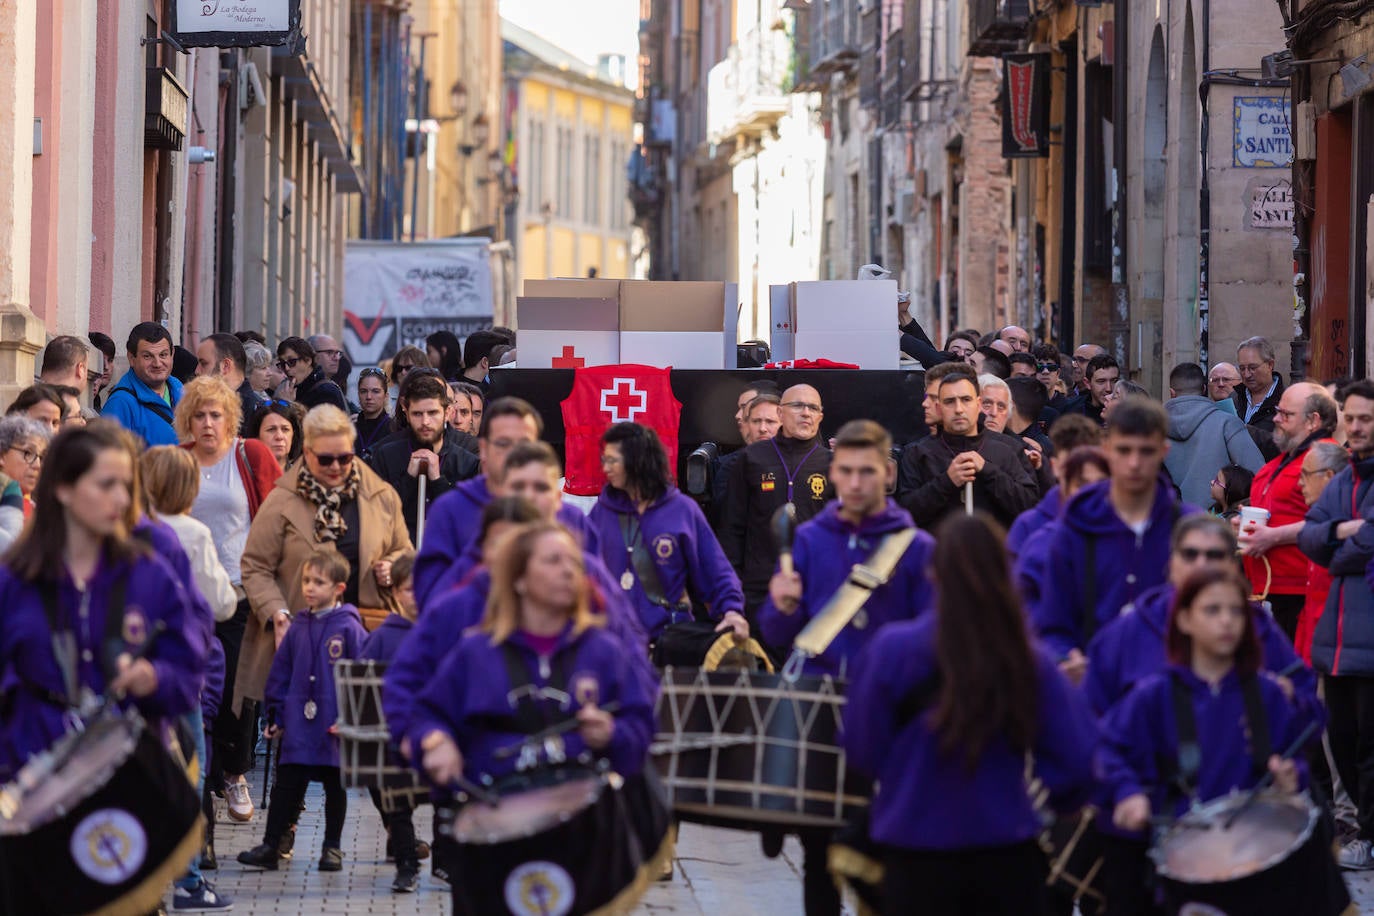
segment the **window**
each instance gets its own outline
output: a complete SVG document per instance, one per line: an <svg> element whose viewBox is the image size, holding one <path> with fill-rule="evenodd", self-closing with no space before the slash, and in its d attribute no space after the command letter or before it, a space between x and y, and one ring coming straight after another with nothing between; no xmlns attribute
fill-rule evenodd
<svg viewBox="0 0 1374 916"><path fill-rule="evenodd" d="M529 126L529 154L527 167L528 173L526 178L527 186L525 197L526 212L532 215L538 215L544 203L545 191L544 170L547 157L544 145L545 129L543 123L532 119Z"/></svg>
<svg viewBox="0 0 1374 916"><path fill-rule="evenodd" d="M560 219L569 220L573 218L573 164L574 154L573 133L570 127L561 126L557 127L557 143L556 214Z"/></svg>
<svg viewBox="0 0 1374 916"><path fill-rule="evenodd" d="M600 138L588 135L584 139L584 207L583 218L585 223L592 226L600 225L601 219L601 183Z"/></svg>

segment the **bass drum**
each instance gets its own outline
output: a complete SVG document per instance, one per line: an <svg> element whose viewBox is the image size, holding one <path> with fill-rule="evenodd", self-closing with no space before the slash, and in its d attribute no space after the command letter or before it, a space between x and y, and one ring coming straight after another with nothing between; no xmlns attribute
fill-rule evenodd
<svg viewBox="0 0 1374 916"><path fill-rule="evenodd" d="M100 914L110 916L145 914L158 906L169 883L182 874L203 843L204 827L197 795L186 774L135 712L124 716L112 714L89 722L83 731L65 735L53 748L28 762L13 782L0 789L0 913L33 916L40 914Z"/></svg>
<svg viewBox="0 0 1374 916"><path fill-rule="evenodd" d="M1152 852L1169 912L1215 916L1338 916L1350 905L1350 898L1334 858L1331 832L1325 827L1319 810L1305 795L1264 793L1245 808L1243 795L1225 796L1186 814L1166 831Z"/></svg>
<svg viewBox="0 0 1374 916"><path fill-rule="evenodd" d="M541 770L505 780L497 787L498 803L468 801L450 824L440 824L456 845L451 861L451 878L460 912L520 916L576 916L589 913L629 913L672 854L673 843L665 805L642 775L624 781L616 774L599 774L577 769Z"/></svg>

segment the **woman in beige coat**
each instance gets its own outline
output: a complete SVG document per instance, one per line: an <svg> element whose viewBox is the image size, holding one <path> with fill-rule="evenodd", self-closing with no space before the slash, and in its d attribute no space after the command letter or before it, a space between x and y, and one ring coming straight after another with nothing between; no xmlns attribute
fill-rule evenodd
<svg viewBox="0 0 1374 916"><path fill-rule="evenodd" d="M254 518L242 557L242 581L253 610L240 655L233 701L236 707L243 697L261 700L275 648L289 625L289 614L306 606L299 581L302 565L312 552L331 543L349 561L352 571L343 600L363 608L400 610L391 589L390 567L393 559L413 549L405 524L401 502L394 489L353 455L355 431L346 414L330 404L310 409L303 424L304 459L280 478Z"/></svg>

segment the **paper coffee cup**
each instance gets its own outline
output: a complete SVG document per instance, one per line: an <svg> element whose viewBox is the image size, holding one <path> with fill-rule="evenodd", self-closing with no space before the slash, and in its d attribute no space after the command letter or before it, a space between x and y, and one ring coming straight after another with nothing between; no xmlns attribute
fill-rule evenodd
<svg viewBox="0 0 1374 916"><path fill-rule="evenodd" d="M1241 507L1240 516L1243 524L1252 524L1255 526L1266 526L1270 516L1270 512L1262 508L1249 506Z"/></svg>

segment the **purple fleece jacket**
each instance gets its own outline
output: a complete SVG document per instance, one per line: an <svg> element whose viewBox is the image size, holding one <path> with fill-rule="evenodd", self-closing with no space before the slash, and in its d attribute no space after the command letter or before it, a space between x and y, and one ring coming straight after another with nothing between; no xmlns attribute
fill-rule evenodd
<svg viewBox="0 0 1374 916"><path fill-rule="evenodd" d="M157 674L157 688L149 697L120 704L137 708L156 729L159 721L191 712L199 701L205 666L205 641L193 602L173 569L160 556L148 555L117 563L102 558L84 594L78 591L70 577L64 574L57 586L59 614L74 627L79 659L78 682L98 695L106 691L105 663L111 655L138 650L159 621L166 627L146 653ZM64 709L47 698L64 693L64 681L52 649L52 636L38 588L0 566L0 607L4 608L4 625L0 627L0 782L9 780L31 755L43 751L65 733ZM120 576L127 579L121 636L111 647L105 644L107 615L112 612L109 603L114 584ZM78 612L84 599L87 611L83 627Z"/></svg>
<svg viewBox="0 0 1374 916"><path fill-rule="evenodd" d="M1047 492L1035 506L1019 515L1010 526L1006 538L1006 549L1013 558L1018 556L1032 533L1056 520L1061 512L1061 496L1059 487L1055 486Z"/></svg>
<svg viewBox="0 0 1374 916"><path fill-rule="evenodd" d="M342 604L328 611L318 612L304 611L297 613L273 659L265 689L265 709L268 722L282 727L280 763L339 767L338 740L327 731L339 718L333 673L333 661L357 658L366 634L357 610L352 604ZM312 700L317 706L315 717L308 719L305 714L306 703Z"/></svg>
<svg viewBox="0 0 1374 916"><path fill-rule="evenodd" d="M391 613L375 630L368 634L360 650L359 659L383 662L390 662L395 656L403 642L413 629L414 623L398 613Z"/></svg>
<svg viewBox="0 0 1374 916"><path fill-rule="evenodd" d="M460 581L462 575L454 575L452 568L462 557L466 548L479 537L482 511L494 497L488 488L486 475L481 475L460 483L433 503L426 518L424 546L417 554L412 575L415 598L420 607L424 607L431 593L451 587ZM556 519L576 535L586 551L595 552L597 548L595 536L582 511L570 505L562 505Z"/></svg>
<svg viewBox="0 0 1374 916"><path fill-rule="evenodd" d="M1024 782L1025 754L997 735L970 771L961 756L941 752L939 735L932 731L923 713L901 722L899 710L905 698L932 689L938 684L937 615L932 613L910 622L893 623L883 628L859 659L845 709L843 742L850 764L876 781L878 788L870 809L870 836L878 843L912 850L955 850L1020 843L1037 835L1043 826L1029 799ZM1038 775L1050 792L1051 806L1070 812L1087 799L1092 783L1090 762L1095 736L1094 724L1084 701L1059 673L1053 661L1036 648L1038 729L1032 750Z"/></svg>
<svg viewBox="0 0 1374 916"><path fill-rule="evenodd" d="M841 518L838 503L827 504L816 517L798 527L793 548L793 563L804 584L800 607L791 615L780 612L770 597L759 611L759 627L767 644L781 650L789 650L795 638L846 580L853 566L870 558L883 536L914 525L910 515L890 498L881 512L866 518L856 527ZM919 530L886 584L875 590L858 615L840 632L823 654L806 662L804 673L840 675L852 667L857 654L884 623L914 618L933 604L933 590L926 573L934 543L932 536Z"/></svg>
<svg viewBox="0 0 1374 916"><path fill-rule="evenodd" d="M720 619L727 611L743 612L743 595L740 582L697 503L672 486L640 516L624 491L605 486L588 517L597 535L602 559L614 579L619 580L626 571L632 569L621 527L621 518L630 517L632 530L637 529L643 546L653 560L666 600L675 604L690 590L708 605L711 618ZM637 576L628 596L650 638L655 637L669 621L669 611L649 601Z"/></svg>
<svg viewBox="0 0 1374 916"><path fill-rule="evenodd" d="M1061 521L1047 548L1046 574L1041 585L1041 599L1030 607L1032 619L1043 642L1062 660L1072 648L1085 649L1093 633L1085 631L1085 621L1091 618L1092 632L1117 616L1123 606L1165 581L1173 526L1182 517L1200 511L1190 504L1179 502L1167 478L1160 475L1147 529L1139 536L1122 521L1109 499L1110 480L1091 484L1076 493L1062 510ZM1085 608L1088 577L1085 571L1089 541L1095 546L1095 599L1092 608Z"/></svg>
<svg viewBox="0 0 1374 916"><path fill-rule="evenodd" d="M1165 785L1169 779L1160 762L1178 760L1178 737L1172 697L1172 677L1181 677L1191 696L1201 760L1196 789L1198 800L1205 802L1231 792L1252 788L1263 774L1252 770L1241 678L1234 670L1223 678L1215 690L1186 667L1172 666L1137 685L1106 717L1094 762L1095 774L1104 787L1108 810L1132 794L1143 793L1150 797L1152 814L1179 816L1191 800ZM1259 681L1270 739L1270 754L1281 753L1311 721L1310 716L1293 708L1274 679L1261 673ZM1302 783L1306 781L1306 763L1300 753L1296 760Z"/></svg>
<svg viewBox="0 0 1374 916"><path fill-rule="evenodd" d="M416 703L414 719L407 733L413 746L418 746L425 735L437 729L452 736L464 756L464 777L474 781L485 775L498 778L513 771L518 755L497 758L496 750L518 743L524 736L514 725L508 694L512 688L501 646L494 645L487 633L469 635L450 653ZM560 656L571 653L566 691L578 700L603 707L612 702L620 703L610 744L602 751L591 751L576 730L563 734L564 751L569 761L584 755L607 758L616 771L624 776L634 776L643 769L654 728L653 699L630 666L620 642L598 627L574 636L569 625L548 658L541 658L519 630L509 637L529 671L530 682L539 687L546 686ZM545 711L553 723L576 715L576 699L564 708L550 702Z"/></svg>

